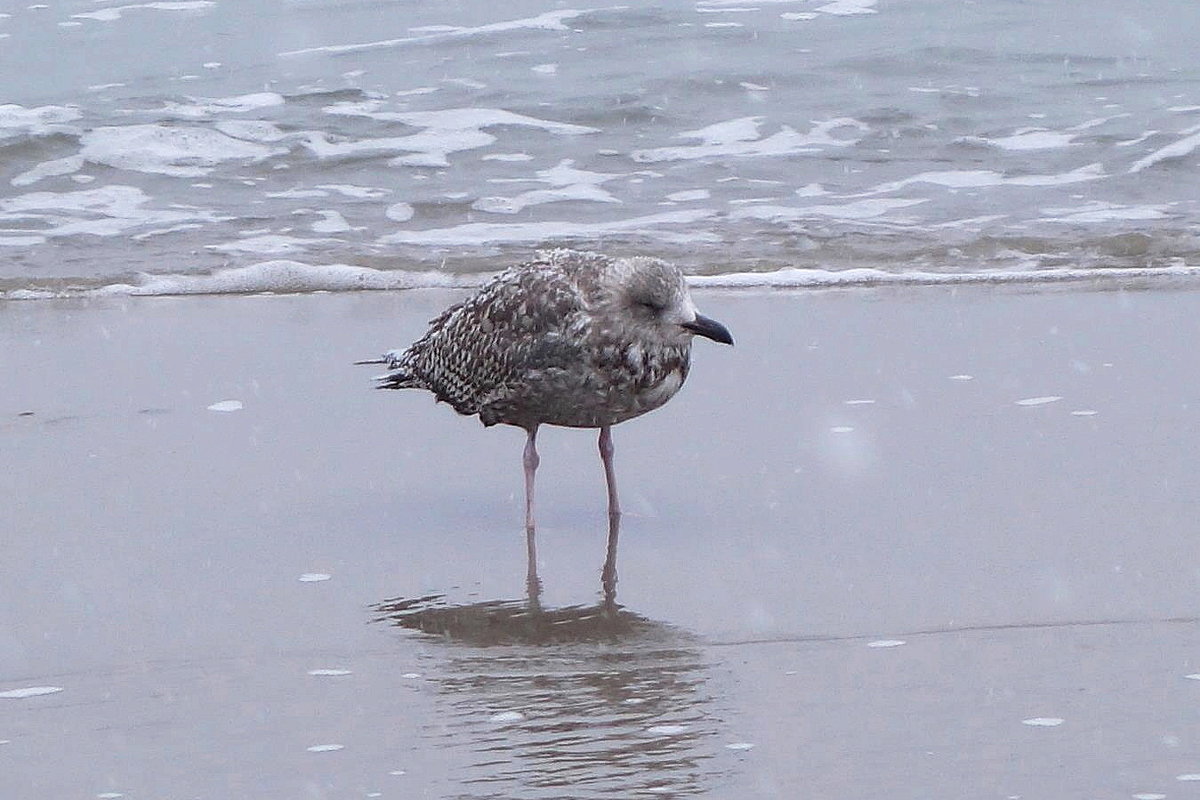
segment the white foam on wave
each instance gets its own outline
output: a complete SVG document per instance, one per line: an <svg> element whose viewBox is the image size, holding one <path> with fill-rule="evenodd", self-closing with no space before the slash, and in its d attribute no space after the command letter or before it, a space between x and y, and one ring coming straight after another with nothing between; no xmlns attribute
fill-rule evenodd
<svg viewBox="0 0 1200 800"><path fill-rule="evenodd" d="M231 137L217 131L198 127L169 127L157 124L137 124L125 126L106 126L95 128L82 136L80 155L90 162L133 171L183 177L197 177L210 174L217 165L228 161L257 162L286 151L280 149Z"/></svg>
<svg viewBox="0 0 1200 800"><path fill-rule="evenodd" d="M341 158L365 153L406 153L388 162L393 166L434 167L449 166L449 154L485 147L495 142L497 137L484 131L485 128L504 126L530 127L561 135L573 135L597 133L595 128L541 119L494 108L455 108L436 111L408 112L392 112L372 110L357 104L336 105L325 108L326 113L354 116L362 116L383 121L392 121L423 128L421 132L404 136L367 139L352 141L335 140L327 133L309 132L303 140L306 147L320 158Z"/></svg>
<svg viewBox="0 0 1200 800"><path fill-rule="evenodd" d="M274 192L268 192L264 193L264 197L279 199L304 199L325 197L329 197L329 192L318 189L312 189L295 188Z"/></svg>
<svg viewBox="0 0 1200 800"><path fill-rule="evenodd" d="M631 157L639 163L652 163L720 157L755 157L788 155L818 152L824 148L849 146L857 143L868 130L866 124L851 118L838 118L816 122L808 132L803 133L783 124L776 133L761 138L758 130L764 118L755 116L740 118L677 134L676 138L699 139L701 144L636 150ZM832 135L836 131L849 131L857 133L845 138Z"/></svg>
<svg viewBox="0 0 1200 800"><path fill-rule="evenodd" d="M469 288L479 286L490 274L458 275L436 270L425 271L383 270L343 264L319 265L281 259L217 271L207 275L143 275L137 284L115 284L93 289L43 290L17 289L0 294L0 298L11 300L32 300L83 295L170 295L333 292L367 290L398 290L428 288ZM782 290L890 286L993 285L1030 285L1058 283L1169 279L1200 279L1200 266L1116 269L1066 269L965 273L891 272L866 268L837 271L790 268L769 272L733 273L687 277L689 285L698 288ZM578 227L561 223L563 235L580 233ZM973 379L969 374L950 375L949 380L966 382Z"/></svg>
<svg viewBox="0 0 1200 800"><path fill-rule="evenodd" d="M496 108L462 107L428 111L392 112L350 108L334 104L324 109L326 113L353 116L362 116L383 121L393 121L433 130L463 130L480 129L497 126L514 126L531 127L558 134L573 135L597 133L599 129L591 127L543 119Z"/></svg>
<svg viewBox="0 0 1200 800"><path fill-rule="evenodd" d="M699 0L697 7L719 8L726 6L737 6L746 4L746 0ZM805 1L803 0L755 0L753 5L757 6L773 4L792 4Z"/></svg>
<svg viewBox="0 0 1200 800"><path fill-rule="evenodd" d="M0 226L9 221L20 223L29 230L20 243L28 245L41 243L51 238L83 234L102 236L118 235L138 227L149 225L173 225L190 222L210 222L216 219L215 215L204 209L149 209L143 207L151 198L138 187L116 184L93 189L59 193L51 192L34 192L0 200ZM42 227L32 229L30 222L40 222Z"/></svg>
<svg viewBox="0 0 1200 800"><path fill-rule="evenodd" d="M896 181L879 184L863 194L867 195L893 192L915 184L931 184L953 189L981 188L1001 186L1039 187L1068 185L1107 177L1101 164L1095 163L1065 173L1009 176L990 170L958 170L925 172Z"/></svg>
<svg viewBox="0 0 1200 800"><path fill-rule="evenodd" d="M1187 156L1200 147L1200 133L1194 133L1155 151L1135 162L1129 169L1129 173L1135 173L1166 160L1181 158Z"/></svg>
<svg viewBox="0 0 1200 800"><path fill-rule="evenodd" d="M610 222L585 224L562 221L515 223L470 223L449 228L403 231L380 237L379 244L394 244L452 246L548 241L570 239L588 239L616 233L632 234L665 241L680 242L713 242L719 239L713 234L702 231L677 233L658 230L663 225L688 225L712 217L714 211L695 209L632 218Z"/></svg>
<svg viewBox="0 0 1200 800"><path fill-rule="evenodd" d="M1002 149L1016 151L1023 151L1058 148L1069 146L1076 137L1072 134L1035 127L1018 130L1007 136L996 138L987 138L987 142Z"/></svg>
<svg viewBox="0 0 1200 800"><path fill-rule="evenodd" d="M316 188L334 192L343 196L355 199L372 199L382 197L392 192L391 189L376 187L361 186L350 184L321 184Z"/></svg>
<svg viewBox="0 0 1200 800"><path fill-rule="evenodd" d="M42 244L46 241L45 237L38 235L17 235L15 236L0 236L0 246L7 247L24 247Z"/></svg>
<svg viewBox="0 0 1200 800"><path fill-rule="evenodd" d="M2 691L0 691L0 698L7 699L24 699L52 694L64 691L63 687L47 686L34 686Z"/></svg>
<svg viewBox="0 0 1200 800"><path fill-rule="evenodd" d="M310 229L317 233L338 233L352 231L352 227L341 213L335 210L325 209L319 209L311 212L322 218L311 224ZM300 209L292 213L301 213Z"/></svg>
<svg viewBox="0 0 1200 800"><path fill-rule="evenodd" d="M161 2L154 2L104 8L96 11L73 14L71 18L87 19L107 22L119 20L125 12L143 9L177 11L194 11L206 9L216 5L215 0L170 0Z"/></svg>
<svg viewBox="0 0 1200 800"><path fill-rule="evenodd" d="M835 1L819 7L815 10L822 13L841 16L878 13L873 7L878 0L833 0Z"/></svg>
<svg viewBox="0 0 1200 800"><path fill-rule="evenodd" d="M1127 220L1152 220L1168 218L1169 205L1148 205L1130 206L1101 201L1091 201L1075 207L1063 207L1039 209L1043 215L1040 221L1069 224L1092 223Z"/></svg>
<svg viewBox="0 0 1200 800"><path fill-rule="evenodd" d="M827 288L857 286L900 285L1041 284L1117 280L1138 280L1160 278L1200 278L1200 266L1175 266L1173 267L1113 269L1097 268L1026 270L958 273L935 273L919 271L893 272L870 268L861 268L833 271L814 269L787 268L770 272L731 273L688 277L688 284L697 287L728 288Z"/></svg>
<svg viewBox="0 0 1200 800"><path fill-rule="evenodd" d="M45 178L72 174L82 168L84 161L83 156L71 156L39 163L32 168L12 178L10 182L13 186L23 186L35 183Z"/></svg>
<svg viewBox="0 0 1200 800"><path fill-rule="evenodd" d="M1144 141L1158 134L1160 132L1152 129L1145 132L1141 135L1134 139L1120 141L1115 143L1115 147L1127 147L1139 144Z"/></svg>
<svg viewBox="0 0 1200 800"><path fill-rule="evenodd" d="M406 222L414 217L415 211L411 204L404 202L399 202L390 205L386 208L384 214L388 219L399 222Z"/></svg>
<svg viewBox="0 0 1200 800"><path fill-rule="evenodd" d="M524 29L559 31L569 30L564 22L602 9L578 10L574 8L547 12L533 17L510 20L473 27L439 26L432 30L427 25L421 35L345 45L326 45L281 52L280 57L289 57L314 54L339 54L389 48L456 38L469 38Z"/></svg>
<svg viewBox="0 0 1200 800"><path fill-rule="evenodd" d="M215 245L205 245L206 249L216 252L229 254L246 253L261 255L282 255L302 253L317 245L339 243L338 239L313 237L309 238L298 237L281 234L259 234Z"/></svg>
<svg viewBox="0 0 1200 800"><path fill-rule="evenodd" d="M315 265L287 260L272 260L247 266L220 270L208 275L144 275L139 284L115 284L91 291L92 294L151 295L228 294L266 292L289 293L321 291L341 291L469 286L478 285L478 276L457 276L435 271L422 272L390 271L341 264Z"/></svg>
<svg viewBox="0 0 1200 800"><path fill-rule="evenodd" d="M710 145L730 144L738 142L751 141L759 138L759 128L762 122L762 117L755 116L734 119L710 125L703 128L678 134L676 138L686 138L699 139L703 144Z"/></svg>
<svg viewBox="0 0 1200 800"><path fill-rule="evenodd" d="M1098 127L1114 120L1126 118L1133 116L1129 113L1120 113L1105 117L1089 119L1068 128L1069 131L1083 131Z"/></svg>
<svg viewBox="0 0 1200 800"><path fill-rule="evenodd" d="M219 132L236 139L242 139L257 142L277 142L290 136L272 122L261 120L220 120L213 125Z"/></svg>
<svg viewBox="0 0 1200 800"><path fill-rule="evenodd" d="M572 200L609 203L621 203L618 199L599 186L604 183L623 176L619 174L594 172L575 168L573 159L564 159L553 168L537 171L534 178L529 180L547 183L554 188L528 191L512 197L501 197L493 196L480 198L472 204L472 209L492 213L516 214L528 206Z"/></svg>
<svg viewBox="0 0 1200 800"><path fill-rule="evenodd" d="M818 216L846 220L860 220L875 219L896 210L928 202L925 198L876 198L860 200L842 204L826 204L801 207L757 205L744 207L731 212L729 216L733 219L758 219L776 222L792 222Z"/></svg>
<svg viewBox="0 0 1200 800"><path fill-rule="evenodd" d="M81 110L74 106L65 106L49 105L30 108L15 104L0 104L0 137L5 138L20 135L46 135L64 132L74 134L80 133L77 128L64 125L81 117Z"/></svg>
<svg viewBox="0 0 1200 800"><path fill-rule="evenodd" d="M986 224L1007 218L1006 214L991 214L959 219L948 220L943 222L932 223L928 223L929 229L941 229L964 228L979 229Z"/></svg>
<svg viewBox="0 0 1200 800"><path fill-rule="evenodd" d="M554 189L532 190L513 197L501 197L495 196L483 197L471 204L472 209L488 213L515 214L530 206L567 201L578 201L612 203L622 202L606 191L594 185L577 184Z"/></svg>
<svg viewBox="0 0 1200 800"><path fill-rule="evenodd" d="M695 189L675 192L667 195L666 200L673 202L690 202L709 199L711 195L710 191L706 189Z"/></svg>
<svg viewBox="0 0 1200 800"><path fill-rule="evenodd" d="M161 111L172 116L199 119L206 118L225 113L242 113L254 110L282 105L286 102L282 95L272 92L260 92L221 98L189 98L189 103L166 102Z"/></svg>

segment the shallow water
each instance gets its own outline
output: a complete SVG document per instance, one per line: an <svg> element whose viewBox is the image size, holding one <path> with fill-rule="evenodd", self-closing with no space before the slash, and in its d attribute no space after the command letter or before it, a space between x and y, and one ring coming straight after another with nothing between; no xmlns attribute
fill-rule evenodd
<svg viewBox="0 0 1200 800"><path fill-rule="evenodd" d="M549 798L635 796L790 798L801 785L816 795L854 798L1178 796L1198 776L1195 507L1200 471L1190 437L1200 379L1186 365L1200 328L1193 291L1026 292L990 287L924 287L812 292L697 292L697 303L737 335L737 348L698 347L689 385L667 407L615 429L623 507L613 607L607 605L605 491L592 433L554 429L540 435L538 568L543 588L530 606L522 526L521 431L483 428L418 393L374 393L354 357L410 335L459 293L445 290L276 297L106 298L7 304L0 318L4 383L0 526L6 533L0 616L0 797Z"/></svg>
<svg viewBox="0 0 1200 800"><path fill-rule="evenodd" d="M466 272L494 269L550 243L665 255L700 273L802 268L971 273L1074 267L1108 269L1197 264L1196 150L1200 145L1200 69L1192 56L1200 9L1194 2L1094 3L1075 8L1056 3L840 0L666 2L643 6L382 2L224 0L136 3L71 1L8 8L0 18L0 73L6 76L0 119L0 290L128 283L138 272L191 274L285 257L310 266L344 263L387 270Z"/></svg>

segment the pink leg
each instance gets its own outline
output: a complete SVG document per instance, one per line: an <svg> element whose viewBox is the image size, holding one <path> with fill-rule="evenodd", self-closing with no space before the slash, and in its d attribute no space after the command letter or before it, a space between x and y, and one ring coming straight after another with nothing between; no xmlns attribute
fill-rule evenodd
<svg viewBox="0 0 1200 800"><path fill-rule="evenodd" d="M621 512L617 491L613 459L614 450L612 440L610 426L601 426L598 441L598 447L604 467L608 497L608 510L610 518L619 517Z"/></svg>
<svg viewBox="0 0 1200 800"><path fill-rule="evenodd" d="M528 436L523 458L526 494L527 575L527 581L532 589L538 582L536 567L536 543L535 532L534 497L535 473L540 461L536 448L536 441L537 425L527 429Z"/></svg>

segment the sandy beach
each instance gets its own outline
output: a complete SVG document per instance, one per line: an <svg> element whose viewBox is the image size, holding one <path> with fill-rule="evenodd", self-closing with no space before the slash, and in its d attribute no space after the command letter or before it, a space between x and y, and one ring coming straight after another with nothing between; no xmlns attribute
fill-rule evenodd
<svg viewBox="0 0 1200 800"><path fill-rule="evenodd" d="M931 287L806 291L697 291L698 305L733 331L735 349L697 342L689 385L665 408L614 429L625 514L620 532L616 597L628 626L608 634L580 622L600 599L606 540L603 482L592 432L548 428L539 439L540 608L564 610L556 642L524 642L525 553L522 527L521 430L485 429L418 392L373 392L372 369L351 362L412 341L458 290L267 296L112 298L0 303L0 527L5 545L0 593L0 796L7 798L618 798L1170 798L1192 796L1200 778L1197 530L1200 295L1194 290L1058 288ZM411 630L414 609L431 621L456 607L483 628L514 624L514 635L489 642L449 627L439 636Z"/></svg>

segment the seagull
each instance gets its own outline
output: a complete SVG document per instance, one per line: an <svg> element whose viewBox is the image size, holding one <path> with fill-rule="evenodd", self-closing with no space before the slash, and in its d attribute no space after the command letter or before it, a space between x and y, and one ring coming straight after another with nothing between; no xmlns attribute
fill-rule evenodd
<svg viewBox="0 0 1200 800"><path fill-rule="evenodd" d="M539 459L535 442L540 425L599 429L598 446L606 481L610 521L621 515L613 463L612 426L658 408L678 392L689 374L692 337L699 335L724 344L734 344L726 326L697 312L680 269L665 261L648 257L614 258L596 253L554 249L498 274L471 297L451 307L430 322L429 330L411 346L359 364L385 364L389 371L376 379L378 389L426 389L462 415L477 416L485 427L503 423L524 429L525 525L532 553L534 530L534 485Z"/></svg>

